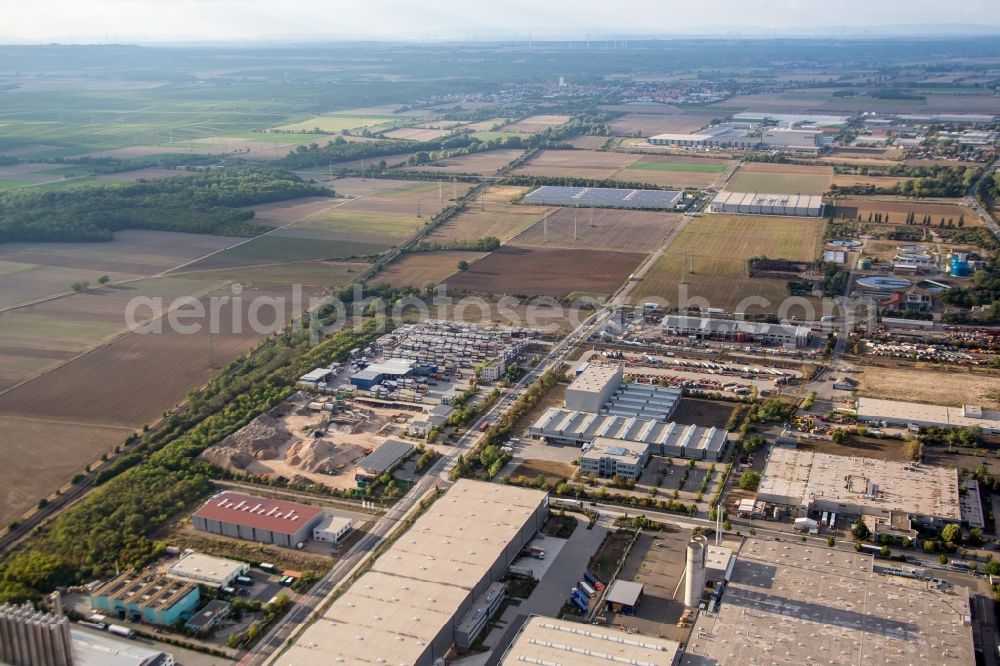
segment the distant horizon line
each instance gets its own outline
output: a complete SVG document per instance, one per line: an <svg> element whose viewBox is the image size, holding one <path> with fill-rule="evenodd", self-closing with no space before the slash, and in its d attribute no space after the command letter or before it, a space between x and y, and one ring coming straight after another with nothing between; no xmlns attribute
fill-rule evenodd
<svg viewBox="0 0 1000 666"><path fill-rule="evenodd" d="M221 36L120 35L110 32L103 35L65 35L42 38L0 35L0 46L123 46L286 45L314 45L323 43L426 44L455 44L484 45L500 43L533 44L573 44L591 42L591 48L603 48L609 42L691 41L724 39L751 41L829 39L853 41L915 39L919 40L979 37L1000 37L1000 25L940 24L912 24L908 25L863 26L795 27L775 29L744 26L740 28L711 27L693 28L661 32L586 32L585 28L573 32L539 30L531 31L521 30L462 28L429 33L390 35L324 34L299 35Z"/></svg>

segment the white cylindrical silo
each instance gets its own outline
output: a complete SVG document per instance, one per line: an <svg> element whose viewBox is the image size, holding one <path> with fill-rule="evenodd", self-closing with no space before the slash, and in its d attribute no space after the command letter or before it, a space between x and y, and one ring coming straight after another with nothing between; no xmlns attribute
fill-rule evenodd
<svg viewBox="0 0 1000 666"><path fill-rule="evenodd" d="M685 584L685 606L690 608L698 606L705 584L705 566L708 542L704 535L695 535L687 545L686 577Z"/></svg>

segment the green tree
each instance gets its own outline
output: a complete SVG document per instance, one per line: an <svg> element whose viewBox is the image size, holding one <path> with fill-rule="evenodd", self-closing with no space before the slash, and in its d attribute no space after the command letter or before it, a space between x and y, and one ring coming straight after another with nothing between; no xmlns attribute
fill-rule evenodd
<svg viewBox="0 0 1000 666"><path fill-rule="evenodd" d="M469 268L469 262L464 260L462 260L457 263L457 269L460 271L467 271Z"/></svg>
<svg viewBox="0 0 1000 666"><path fill-rule="evenodd" d="M751 454L763 448L766 444L766 439L763 437L758 435L745 440L742 445L743 451L748 454Z"/></svg>
<svg viewBox="0 0 1000 666"><path fill-rule="evenodd" d="M859 540L864 541L870 538L871 534L869 529L865 523L859 519L852 526L851 531L854 537Z"/></svg>
<svg viewBox="0 0 1000 666"><path fill-rule="evenodd" d="M989 560L985 565L983 570L986 574L994 576L1000 575L1000 561L996 560Z"/></svg>
<svg viewBox="0 0 1000 666"><path fill-rule="evenodd" d="M941 539L946 543L952 544L956 542L960 536L961 532L959 525L955 524L946 524L941 531Z"/></svg>
<svg viewBox="0 0 1000 666"><path fill-rule="evenodd" d="M846 431L842 429L838 428L833 430L831 434L831 440L835 443L840 444L844 442L846 438Z"/></svg>
<svg viewBox="0 0 1000 666"><path fill-rule="evenodd" d="M740 476L739 483L740 488L747 490L756 490L759 486L761 478L759 473L752 471L747 471Z"/></svg>
<svg viewBox="0 0 1000 666"><path fill-rule="evenodd" d="M101 285L108 284L109 280L110 279L108 275L102 275L97 279L97 283Z"/></svg>

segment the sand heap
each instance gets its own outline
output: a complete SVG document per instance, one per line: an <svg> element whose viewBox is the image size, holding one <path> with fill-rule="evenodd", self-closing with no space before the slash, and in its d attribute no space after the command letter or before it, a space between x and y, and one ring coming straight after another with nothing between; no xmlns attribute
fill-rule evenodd
<svg viewBox="0 0 1000 666"><path fill-rule="evenodd" d="M284 449L289 445L299 441L284 426L282 421L268 414L263 414L242 428L202 453L201 458L217 466L228 468L245 469L253 460L270 460L282 458Z"/></svg>
<svg viewBox="0 0 1000 666"><path fill-rule="evenodd" d="M348 443L337 444L323 439L313 439L304 441L297 441L289 447L285 457L285 462L304 471L331 474L339 473L362 457L367 454L367 450L360 445Z"/></svg>

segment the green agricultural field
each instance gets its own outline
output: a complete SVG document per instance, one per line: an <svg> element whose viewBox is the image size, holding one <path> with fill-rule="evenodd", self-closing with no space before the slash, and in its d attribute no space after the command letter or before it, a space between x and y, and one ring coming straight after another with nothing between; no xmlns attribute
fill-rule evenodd
<svg viewBox="0 0 1000 666"><path fill-rule="evenodd" d="M52 158L136 146L153 146L184 142L199 143L198 138L248 135L247 139L266 141L271 139L250 130L277 126L303 118L302 109L316 103L328 103L326 97L333 94L319 86L239 84L220 86L189 84L172 84L148 88L124 90L79 89L26 91L4 97L4 123L0 128L0 152L15 151L26 157Z"/></svg>
<svg viewBox="0 0 1000 666"><path fill-rule="evenodd" d="M27 185L31 185L33 181L22 180L4 179L0 179L0 190L4 190Z"/></svg>
<svg viewBox="0 0 1000 666"><path fill-rule="evenodd" d="M631 292L630 298L634 303L661 297L676 306L681 288L685 289L688 297L701 297L707 299L711 307L720 307L732 311L743 298L753 295L767 299L772 305L761 310L773 312L788 294L785 281L749 277L748 260L754 257L780 258L796 261L814 261L822 250L825 221L821 219L710 214L699 217L690 222Z"/></svg>
<svg viewBox="0 0 1000 666"><path fill-rule="evenodd" d="M628 166L629 169L650 170L676 171L706 173L722 173L726 168L725 164L702 163L692 162L668 162L638 161Z"/></svg>

